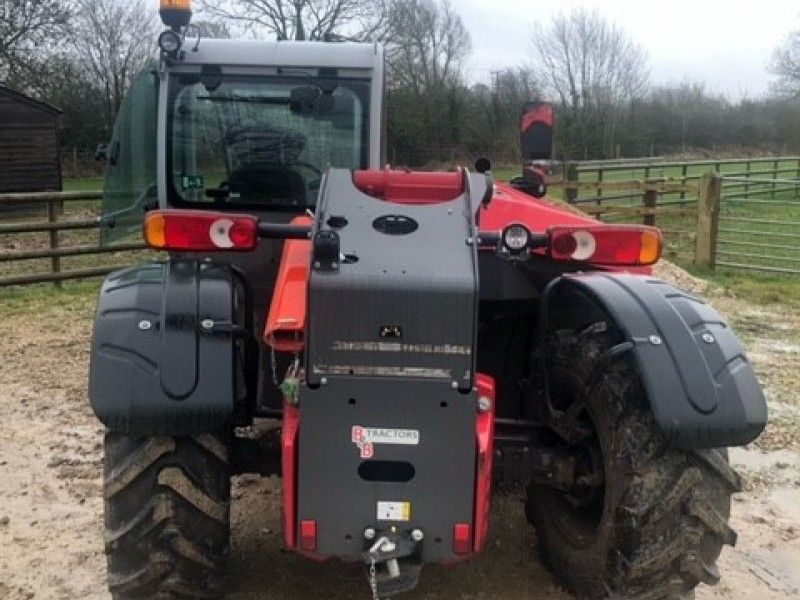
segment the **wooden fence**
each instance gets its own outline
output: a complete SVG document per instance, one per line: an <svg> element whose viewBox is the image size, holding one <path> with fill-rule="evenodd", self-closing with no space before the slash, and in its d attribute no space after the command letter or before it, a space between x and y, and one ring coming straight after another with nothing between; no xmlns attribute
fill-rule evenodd
<svg viewBox="0 0 800 600"><path fill-rule="evenodd" d="M82 203L86 206L95 205L102 197L102 192L48 192L44 193L10 194L0 195L0 208L30 204L47 206L47 221L8 222L0 225L0 237L5 240L12 236L35 234L46 234L46 246L32 249L8 250L0 251L0 268L11 263L49 259L49 270L45 272L30 272L6 274L0 278L0 287L4 286L48 282L53 282L58 286L65 280L103 276L123 266L124 262L111 260L102 265L85 266L64 270L62 266L62 258L96 256L143 250L147 246L142 242L129 243L101 246L98 239L92 240L88 239L68 245L62 243L60 232L69 232L99 230L102 224L98 209L89 210L94 216L71 218L68 211L61 208L73 203ZM0 246L7 249L10 245L6 243Z"/></svg>
<svg viewBox="0 0 800 600"><path fill-rule="evenodd" d="M584 162L564 165L564 178L554 185L564 187L564 197L582 210L604 221L619 222L639 222L660 227L666 238L665 257L713 268L717 266L780 273L795 273L794 268L800 268L800 243L796 251L789 241L800 242L800 156L782 156L741 159L722 159L695 161L668 161L660 159Z"/></svg>
<svg viewBox="0 0 800 600"><path fill-rule="evenodd" d="M562 188L564 197L583 211L607 222L638 222L659 227L666 234L665 258L704 265L800 275L800 156L675 162L659 159L587 162L564 165L564 177L549 184L555 188ZM94 234L102 225L97 204L103 195L99 192L0 194L0 206L47 205L46 221L8 221L0 225L0 286L52 282L57 286L65 280L102 276L142 257L136 253L147 248L139 240L102 247ZM24 266L38 261L39 271ZM70 205L83 207L79 213L69 210Z"/></svg>

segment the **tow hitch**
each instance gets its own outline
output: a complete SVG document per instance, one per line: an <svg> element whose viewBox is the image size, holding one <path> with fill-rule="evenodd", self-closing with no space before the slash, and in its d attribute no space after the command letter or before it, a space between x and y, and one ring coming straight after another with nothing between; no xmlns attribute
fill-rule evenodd
<svg viewBox="0 0 800 600"><path fill-rule="evenodd" d="M418 546L423 537L421 531L417 530L412 531L409 537L404 537L393 532L378 536L372 528L365 530L365 539L377 538L370 548L362 554L362 558L368 567L368 578L373 600L378 600L410 590L417 586L421 570L421 565L418 553Z"/></svg>

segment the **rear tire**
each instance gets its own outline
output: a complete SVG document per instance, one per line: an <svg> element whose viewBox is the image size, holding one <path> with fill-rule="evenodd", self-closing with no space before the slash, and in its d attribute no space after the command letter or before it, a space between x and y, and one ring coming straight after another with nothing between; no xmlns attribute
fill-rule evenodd
<svg viewBox="0 0 800 600"><path fill-rule="evenodd" d="M724 544L735 545L736 533L728 526L731 494L741 489L740 478L728 464L727 450L682 450L669 444L656 424L629 353L611 364L604 364L599 359L612 344L613 338L602 327L580 333L558 331L550 352L551 396L562 411L583 398L585 405L579 419L585 431L592 431L592 439L581 442L595 448L596 464L601 465L603 483L593 489L575 487L569 494L546 486L530 485L526 507L527 518L536 528L545 560L562 582L581 599L620 598L640 600L684 600L695 597L693 590L699 583L716 584L719 578L716 561ZM564 444L553 436L553 445Z"/></svg>
<svg viewBox="0 0 800 600"><path fill-rule="evenodd" d="M137 438L110 431L105 437L104 450L105 545L107 556L109 588L115 600L135 600L157 598L220 598L223 594L224 567L229 545L229 507L230 501L229 436L206 434L189 437L157 437Z"/></svg>

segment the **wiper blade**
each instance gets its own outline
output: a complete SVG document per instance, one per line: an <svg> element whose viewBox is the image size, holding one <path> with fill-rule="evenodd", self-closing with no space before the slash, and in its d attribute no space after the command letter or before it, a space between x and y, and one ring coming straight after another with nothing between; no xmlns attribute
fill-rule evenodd
<svg viewBox="0 0 800 600"><path fill-rule="evenodd" d="M286 105L290 104L290 98L287 96L264 96L260 97L242 96L197 96L197 100L203 100L212 102L229 103L247 103L273 105Z"/></svg>

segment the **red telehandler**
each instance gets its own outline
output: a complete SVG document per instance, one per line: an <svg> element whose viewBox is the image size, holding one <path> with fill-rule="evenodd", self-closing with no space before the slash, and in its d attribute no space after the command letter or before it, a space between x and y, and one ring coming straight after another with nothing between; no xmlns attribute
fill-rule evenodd
<svg viewBox="0 0 800 600"><path fill-rule="evenodd" d="M524 510L556 575L580 598L680 599L693 597L694 586L718 582L717 556L737 538L729 523L731 494L740 489L740 479L728 464L726 447L748 443L763 430L767 418L764 396L741 346L721 316L705 302L650 276L661 251L661 233L653 227L602 224L543 199L552 144L553 107L534 102L522 116L523 175L509 183L494 183L488 160L476 162L476 170L428 173L383 169L383 50L373 44L212 40L193 37L186 0L164 0L158 62L137 78L120 112L111 143L106 147L105 240L142 231L150 247L167 252L165 260L118 271L105 280L100 293L92 345L89 393L92 407L105 426L105 520L109 586L115 600L223 597L230 533L231 475L248 472L282 476L285 547L315 560L364 561L373 599L413 589L423 564L465 561L484 550L490 532L492 487L503 483L526 491ZM241 435L241 429L265 418L278 425L266 441Z"/></svg>

